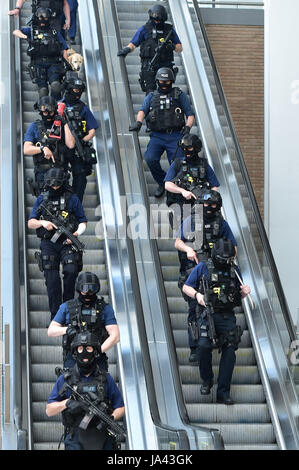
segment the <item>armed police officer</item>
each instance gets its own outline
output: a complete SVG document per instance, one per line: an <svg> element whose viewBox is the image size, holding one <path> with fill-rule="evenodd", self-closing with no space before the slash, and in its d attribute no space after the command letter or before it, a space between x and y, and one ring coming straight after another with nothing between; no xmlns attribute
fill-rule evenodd
<svg viewBox="0 0 299 470"><path fill-rule="evenodd" d="M178 53L182 52L182 45L178 36L172 25L167 23L167 12L164 6L160 5L155 5L148 11L150 20L136 32L128 46L118 52L118 56L126 57L127 54L134 51L136 47L140 46L141 69L139 81L142 91L148 93L155 90L157 86L156 81L156 74L158 70L163 67L170 68L175 77L178 71L178 67L174 67L174 51Z"/></svg>
<svg viewBox="0 0 299 470"><path fill-rule="evenodd" d="M51 417L62 413L62 421L65 428L64 438L65 450L112 450L117 448L117 442L123 431L116 421L122 418L125 412L124 402L117 386L110 374L100 369L97 363L97 357L100 352L100 344L97 337L89 332L78 334L72 343L72 352L76 360L75 366L71 370L66 369L58 378L49 397L46 412L47 416Z"/></svg>
<svg viewBox="0 0 299 470"><path fill-rule="evenodd" d="M198 348L200 376L203 382L200 391L202 395L208 395L213 385L212 356L212 350L217 347L221 353L218 377L217 402L229 405L234 403L230 395L230 386L236 358L235 352L241 339L242 332L240 326L236 325L236 317L233 309L241 304L241 299L246 297L250 292L250 287L239 282L240 271L233 263L235 255L235 248L231 239L219 238L212 248L211 258L207 263L201 262L192 270L183 288L184 293L196 302L198 308L192 327Z"/></svg>
<svg viewBox="0 0 299 470"><path fill-rule="evenodd" d="M69 29L71 21L70 8L68 0L33 0L31 6L32 7L33 19L36 12L39 7L48 8L51 10L51 14L50 18L51 24L55 29L59 30L62 24L63 29ZM14 9L9 11L9 15L13 15L18 16L26 0L17 0L16 5ZM64 19L63 24L62 22L62 18Z"/></svg>
<svg viewBox="0 0 299 470"><path fill-rule="evenodd" d="M210 190L205 190L197 204L193 205L192 215L185 219L175 241L175 247L178 251L178 255L180 264L180 276L178 282L178 286L181 290L190 273L197 264L202 261L206 262L211 257L211 251L215 242L220 238L225 237L231 240L236 249L237 243L229 225L224 219L221 213L222 201L222 197L218 191ZM188 324L190 325L194 319L196 303L183 294L183 298L188 302L189 306ZM190 353L189 362L197 362L196 345L189 333L189 339ZM202 213L196 209L201 205L203 209L202 217L197 218Z"/></svg>
<svg viewBox="0 0 299 470"><path fill-rule="evenodd" d="M68 185L65 172L59 168L51 168L45 175L45 183L47 191L37 198L28 221L28 228L36 230L37 236L41 239L40 252L35 253L40 269L44 274L47 289L51 319L55 316L61 303L74 298L75 284L78 274L82 269L82 255L84 248L78 237L84 233L87 225L87 220L81 202ZM62 262L63 284L63 295L59 269Z"/></svg>
<svg viewBox="0 0 299 470"><path fill-rule="evenodd" d="M167 192L167 205L173 208L176 225L176 229L180 228L177 225L183 222L185 204L186 205L192 206L201 193L203 189L208 189L217 190L220 184L213 170L206 159L202 154L202 143L198 136L190 133L184 136L181 140L180 145L184 154L184 158L176 158L172 163L169 168L165 178L165 188Z"/></svg>
<svg viewBox="0 0 299 470"><path fill-rule="evenodd" d="M69 40L72 45L76 44L75 35L76 37L77 27L77 16L78 4L78 0L67 0L70 10L70 24L69 28L64 28L68 30L68 34ZM62 16L62 27L66 21L66 18L64 13ZM63 28L62 33L65 38L65 31Z"/></svg>
<svg viewBox="0 0 299 470"><path fill-rule="evenodd" d="M96 274L89 272L81 272L78 277L76 283L76 290L79 294L77 298L68 301L60 306L48 329L48 336L63 336L63 345L64 367L72 367L75 361L71 354L70 345L76 334L82 331L89 331L97 336L100 343L100 353L97 360L99 366L103 369L108 370L108 360L106 352L119 342L120 337L119 330L113 309L110 305L105 302L103 297L98 297L97 294L100 290L100 282Z"/></svg>
<svg viewBox="0 0 299 470"><path fill-rule="evenodd" d="M97 162L96 153L91 144L91 141L95 135L98 124L94 116L87 105L81 99L82 94L86 88L85 84L78 76L76 72L67 71L64 83L64 95L62 100L59 104L59 113L64 117L75 140L75 148L67 153L69 162L71 166L72 177L73 177L72 187L82 203L87 183L87 176L92 173L92 166Z"/></svg>
<svg viewBox="0 0 299 470"><path fill-rule="evenodd" d="M141 128L143 121L146 117L147 126L150 130L150 139L144 157L154 178L158 185L155 196L160 198L164 192L164 180L166 173L162 168L160 162L161 156L165 150L170 165L175 156L182 158L184 157L182 150L179 146L179 142L183 135L189 134L194 122L194 113L187 95L179 87L173 87L175 79L172 69L166 68L162 68L157 71L156 80L158 85L158 89L147 95L137 115L137 119L135 124L129 127L129 130L139 132ZM185 120L185 115L187 118L187 123Z"/></svg>
<svg viewBox="0 0 299 470"><path fill-rule="evenodd" d="M31 59L29 66L29 71L32 82L37 84L40 97L48 95L49 91L48 84L49 84L52 96L57 100L61 98L62 80L65 74L67 63L67 54L68 46L60 32L53 28L50 23L51 9L39 7L35 14L32 26L23 28L20 30L16 30L12 33L21 39L25 39L29 42L29 46L27 50L27 54Z"/></svg>
<svg viewBox="0 0 299 470"><path fill-rule="evenodd" d="M37 196L42 192L44 184L44 174L52 167L64 168L65 172L68 168L67 149L74 149L75 142L67 123L57 113L57 102L53 97L47 96L43 96L35 105L35 109L38 109L41 119L37 120L29 125L24 137L24 155L33 156L35 179L35 183L29 180L34 195Z"/></svg>

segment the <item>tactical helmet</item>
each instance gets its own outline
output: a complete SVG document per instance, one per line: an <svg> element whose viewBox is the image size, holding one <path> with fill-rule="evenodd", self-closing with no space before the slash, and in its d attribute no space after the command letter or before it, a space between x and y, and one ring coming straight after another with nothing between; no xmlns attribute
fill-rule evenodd
<svg viewBox="0 0 299 470"><path fill-rule="evenodd" d="M213 260L213 261L220 265L223 265L228 264L233 261L233 260L235 256L235 247L231 239L223 238L219 238L214 244L211 252L211 256Z"/></svg>
<svg viewBox="0 0 299 470"><path fill-rule="evenodd" d="M96 294L100 289L100 282L96 274L89 272L81 272L78 277L76 283L76 291L80 293L82 292L85 294L89 293Z"/></svg>
<svg viewBox="0 0 299 470"><path fill-rule="evenodd" d="M193 134L185 134L187 135L183 136L180 142L180 146L181 146L183 150L192 147L196 153L199 153L201 151L202 147L202 142L197 135Z"/></svg>
<svg viewBox="0 0 299 470"><path fill-rule="evenodd" d="M86 88L84 81L80 79L76 71L67 71L65 78L64 84L66 90L72 90L75 88L79 89L81 93L82 94Z"/></svg>
<svg viewBox="0 0 299 470"><path fill-rule="evenodd" d="M158 20L162 22L168 21L167 20L168 16L165 7L161 5L155 5L149 9L148 13L151 20Z"/></svg>
<svg viewBox="0 0 299 470"><path fill-rule="evenodd" d="M51 187L54 186L61 186L66 183L67 179L67 175L65 171L61 168L57 168L53 167L48 170L45 174L44 179L45 186Z"/></svg>
<svg viewBox="0 0 299 470"><path fill-rule="evenodd" d="M101 347L99 339L96 335L88 331L84 332L81 332L77 334L71 344L71 350L72 354L76 353L76 350L78 346L92 346L96 352L100 352L100 347Z"/></svg>
<svg viewBox="0 0 299 470"><path fill-rule="evenodd" d="M200 203L205 203L209 205L216 204L216 206L215 211L219 211L221 209L222 205L222 198L219 192L214 190L205 190L203 194Z"/></svg>
<svg viewBox="0 0 299 470"><path fill-rule="evenodd" d="M173 72L171 69L166 67L163 67L157 70L156 77L155 76L156 81L169 81L169 80L173 82L175 81L175 77Z"/></svg>
<svg viewBox="0 0 299 470"><path fill-rule="evenodd" d="M34 108L39 110L41 114L46 111L51 112L57 113L57 103L55 99L51 96L42 96L39 100L34 106Z"/></svg>
<svg viewBox="0 0 299 470"><path fill-rule="evenodd" d="M50 19L52 15L52 11L50 8L40 7L36 10L35 14L37 22L40 23L45 23L45 25L48 25L50 23Z"/></svg>

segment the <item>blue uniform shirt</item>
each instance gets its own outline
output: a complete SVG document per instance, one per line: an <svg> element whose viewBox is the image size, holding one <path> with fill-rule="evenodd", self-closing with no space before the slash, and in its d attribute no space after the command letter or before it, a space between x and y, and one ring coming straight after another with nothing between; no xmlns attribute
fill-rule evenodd
<svg viewBox="0 0 299 470"><path fill-rule="evenodd" d="M96 129L99 127L97 122L93 114L90 110L88 106L84 105L84 106L82 109L80 114L84 121L85 119L88 130L95 129ZM67 107L72 107L71 103L70 105L64 98L60 101L65 103Z"/></svg>
<svg viewBox="0 0 299 470"><path fill-rule="evenodd" d="M130 42L134 44L137 48L140 44L148 39L148 33L145 27L145 25L144 25L138 29L134 35ZM173 33L170 38L171 41L175 44L181 44L181 42L175 30L173 28ZM153 21L153 26L157 26Z"/></svg>
<svg viewBox="0 0 299 470"><path fill-rule="evenodd" d="M181 107L186 117L193 116L195 115L188 97L185 92L182 91L178 98ZM145 115L146 117L149 112L153 101L153 91L146 96L140 109L142 111L146 114Z"/></svg>
<svg viewBox="0 0 299 470"><path fill-rule="evenodd" d="M68 210L74 214L77 219L78 223L85 222L87 222L87 219L85 215L83 207L77 195L73 194L72 194L68 201ZM43 195L39 195L37 199L36 200L28 220L33 219L39 219L38 210L38 208L43 201Z"/></svg>
<svg viewBox="0 0 299 470"><path fill-rule="evenodd" d="M177 235L177 237L181 239L184 243L186 240L184 234L186 234L194 231L195 226L194 225L194 217L190 216L186 218L181 226L180 230ZM229 239L233 242L234 246L237 246L237 243L228 223L223 219L222 218L219 237L221 238L225 238Z"/></svg>
<svg viewBox="0 0 299 470"><path fill-rule="evenodd" d="M69 322L69 312L68 308L67 303L62 303L64 304L61 304L53 320L61 325L67 325ZM105 326L112 325L116 325L117 323L114 312L113 308L108 304L103 308L101 320Z"/></svg>
<svg viewBox="0 0 299 470"><path fill-rule="evenodd" d="M214 172L214 171L208 163L207 170L207 180L209 183L211 187L218 187L221 185L220 184ZM164 179L164 182L171 181L176 177L178 173L179 172L175 170L176 164L176 160L174 160L170 166Z"/></svg>
<svg viewBox="0 0 299 470"><path fill-rule="evenodd" d="M109 373L106 373L106 393L109 400L111 400L111 405L113 410L119 408L123 407L124 405L123 399L119 390L115 382ZM65 381L62 374L57 380L48 399L48 403L58 402L70 397L71 392L67 389L62 396L59 393ZM81 380L88 383L93 380L93 374L89 375L91 376L86 377L85 375L81 375Z"/></svg>
<svg viewBox="0 0 299 470"><path fill-rule="evenodd" d="M69 48L65 40L60 32L57 33L57 38L61 45L62 50L66 50L69 49ZM31 28L27 27L21 29L21 32L26 35L30 40L31 38Z"/></svg>

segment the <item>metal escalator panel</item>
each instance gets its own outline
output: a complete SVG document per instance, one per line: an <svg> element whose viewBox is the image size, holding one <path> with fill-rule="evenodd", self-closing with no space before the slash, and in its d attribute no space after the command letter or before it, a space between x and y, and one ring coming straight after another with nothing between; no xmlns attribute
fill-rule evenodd
<svg viewBox="0 0 299 470"><path fill-rule="evenodd" d="M190 421L195 424L219 429L227 449L275 449L284 444L279 430L278 419L275 408L270 396L268 383L264 380L266 373L261 357L259 345L255 338L252 319L239 308L237 312L237 321L243 331L242 341L237 352L237 361L232 380L231 396L237 401L232 410L223 405L215 404L216 394L216 385L211 396L204 397L199 394L200 379L198 367L188 363L189 352L187 334L187 306L177 287L178 271L178 259L173 240L157 238L157 242L169 313L171 322L184 398ZM190 41L185 40L187 28L193 29L192 22L184 25L185 13L179 7L178 2L163 2L169 13L168 21L173 23L184 47L182 57L175 53L175 62L179 69L176 85L188 93L196 111L196 120L198 130L195 125L191 132L197 132L202 138L209 161L221 182L221 194L224 194L224 204L225 216L237 237L239 246L243 241L240 237L237 217L232 217L231 202L233 198L229 191L230 178L227 183L222 165L226 168L228 161L226 154L221 165L216 157L219 152L218 143L209 136L214 134L214 128L209 125L211 109L207 109L205 97L196 81L196 69L189 66L191 61L195 67L194 55L187 64L186 57L192 49ZM129 43L135 31L147 21L147 12L152 2L117 1L116 3L123 48ZM140 66L138 49L125 58L134 110L133 122L144 97L138 82ZM150 204L161 204L161 199L157 201L153 196L155 183L144 161L143 166ZM247 252L241 248L239 252L239 262L244 279L248 280ZM138 135L142 154L144 153L149 139L143 127ZM219 364L219 354L213 352L213 369L216 383ZM161 225L156 214L153 210L156 232L161 234ZM266 286L260 286L260 294L267 298ZM162 165L167 171L168 163L164 155ZM248 224L245 214L242 220L246 231ZM256 280L252 286L259 282L260 276ZM248 311L247 301L243 304ZM239 200L235 199L237 208Z"/></svg>
<svg viewBox="0 0 299 470"><path fill-rule="evenodd" d="M50 418L46 416L45 410L48 397L56 380L55 371L55 365L62 365L62 357L61 338L49 338L46 331L50 321L50 314L48 310L48 300L44 278L35 261L34 252L39 249L40 242L33 231L26 230L26 244L28 302L28 336L29 348L31 405L29 404L32 420L32 437L30 445L33 450L48 450L57 449L63 430L60 415ZM83 206L88 220L88 227L81 239L87 248L83 256L84 270L95 272L101 281L101 293L106 301L109 302L109 292L104 247L104 241L96 237L96 225L99 221L100 205L95 174L89 176L83 202ZM22 138L30 123L38 119L38 113L33 110L33 106L38 98L37 87L32 84L26 68L29 59L26 53L27 45L26 41L21 41L21 79L22 101ZM109 360L109 372L118 383L116 347L107 352ZM24 188L25 212L25 220L27 221L35 199L29 192L29 188L25 184ZM29 156L24 156L24 177L34 177L33 170L33 159ZM25 3L21 11L20 19L21 27L25 25L31 11L29 3ZM79 28L76 38L76 51L82 53ZM83 95L82 98L84 102L88 97Z"/></svg>
<svg viewBox="0 0 299 470"><path fill-rule="evenodd" d="M292 449L299 447L295 413L297 400L296 392L287 358L290 343L294 338L294 331L269 244L266 236L228 109L206 36L197 3L184 1L180 2L168 1L176 27L180 32L184 46L183 59L191 94L207 155L221 183L220 190L223 198L225 215L236 237L238 244L238 262L245 282L251 286L256 305L252 310L246 299L244 303L246 320L268 406L278 447Z"/></svg>
<svg viewBox="0 0 299 470"><path fill-rule="evenodd" d="M182 393L182 379L177 363L176 346L178 349L178 343L171 330L171 323L173 328L180 315L182 323L187 318L186 307L181 304L180 293L177 288L178 268L178 259L173 240L168 236L162 240L161 233L165 228L167 234L169 227L167 209L162 198L158 200L154 198L155 183L142 157L149 139L143 128L138 136L128 133L129 122L134 122L138 110L145 96L141 91L138 81L140 66L138 50L128 55L124 62L115 63L116 50L128 44L136 30L147 21L147 13L152 3L148 2L116 1L115 33L112 28L108 11L101 11L103 23L109 25L109 53L113 64L110 82L114 81L115 108L119 110L116 123L118 128L119 138L123 151L121 155L127 188L133 187L138 203L144 205L147 211L146 222L151 223L153 231L149 234L148 252L152 254L151 258L144 257L146 265L140 272L140 279L145 277L143 300L146 304L146 328L151 350L151 359L156 372L155 376L157 389L160 399L159 403L164 422L173 427L182 426L195 432L197 443L188 435L194 449L212 449L217 447L216 441L210 442L214 427L213 425L204 427L191 425ZM175 387L174 393L180 415L180 420L170 403L173 391L171 387ZM176 83L187 92L186 80L183 74L179 74ZM159 315L151 308L156 298L160 298ZM180 56L175 56L176 65L181 66ZM166 170L168 163L164 156L162 164ZM181 327L183 335L186 331L186 325ZM188 356L184 350L183 354L185 362ZM112 42L115 34L118 43ZM121 72L123 83L119 84ZM125 113L129 116L129 120L123 117ZM158 240L152 240L156 236Z"/></svg>

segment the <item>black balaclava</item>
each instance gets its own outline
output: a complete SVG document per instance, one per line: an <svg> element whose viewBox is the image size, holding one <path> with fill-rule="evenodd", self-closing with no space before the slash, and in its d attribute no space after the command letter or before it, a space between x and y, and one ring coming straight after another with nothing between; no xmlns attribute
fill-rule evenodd
<svg viewBox="0 0 299 470"><path fill-rule="evenodd" d="M82 295L81 291L78 296L79 300L84 304L89 306L90 305L94 305L97 299L97 295L96 294L88 293L86 295Z"/></svg>
<svg viewBox="0 0 299 470"><path fill-rule="evenodd" d="M76 360L78 367L84 374L88 374L92 372L95 368L96 364L96 356L95 351L91 352L87 352L86 346L83 346L83 351L82 353L76 352ZM85 363L84 359L89 359Z"/></svg>
<svg viewBox="0 0 299 470"><path fill-rule="evenodd" d="M81 91L77 93L74 92L73 89L67 89L64 96L66 101L71 105L75 104L80 100L82 93Z"/></svg>
<svg viewBox="0 0 299 470"><path fill-rule="evenodd" d="M55 112L52 117L48 111L48 115L45 116L42 112L40 113L43 121L47 128L53 127L51 126L53 125L55 118Z"/></svg>
<svg viewBox="0 0 299 470"><path fill-rule="evenodd" d="M193 147L193 150L191 151L187 148L189 147L186 147L182 149L187 162L189 162L194 163L198 161L198 153Z"/></svg>
<svg viewBox="0 0 299 470"><path fill-rule="evenodd" d="M210 205L206 206L203 206L203 217L204 221L209 221L214 220L215 217L218 211L217 208L214 208Z"/></svg>
<svg viewBox="0 0 299 470"><path fill-rule="evenodd" d="M172 82L169 84L163 83L162 85L158 80L158 92L162 94L166 94L170 92L172 88Z"/></svg>
<svg viewBox="0 0 299 470"><path fill-rule="evenodd" d="M55 199L61 197L64 193L65 191L64 184L57 189L53 189L53 187L50 187L48 191L50 200L51 199Z"/></svg>

